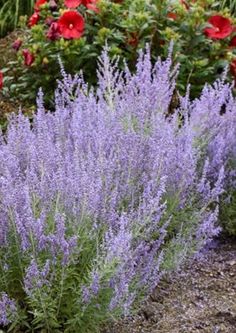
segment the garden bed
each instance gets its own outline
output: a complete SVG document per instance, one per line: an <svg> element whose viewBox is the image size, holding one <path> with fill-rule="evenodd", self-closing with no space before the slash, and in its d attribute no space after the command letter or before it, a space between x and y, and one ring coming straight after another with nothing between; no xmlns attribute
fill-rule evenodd
<svg viewBox="0 0 236 333"><path fill-rule="evenodd" d="M212 0L202 1L154 1L66 0L58 1L38 0L31 5L34 12L31 17L20 19L21 31L11 33L0 41L0 124L3 134L0 139L0 332L25 333L157 333L236 332L235 282L236 274L236 248L235 239L222 240L221 233L236 237L236 103L232 78L236 79L236 22L230 9L212 6ZM231 76L221 75L226 64L230 67Z"/></svg>
<svg viewBox="0 0 236 333"><path fill-rule="evenodd" d="M143 306L139 314L136 316L112 325L105 333L198 333L202 332L207 333L236 333L236 304L235 300L236 290L236 244L235 239L229 240L220 239L213 242L211 247L201 258L190 263L186 268L176 275L162 281L149 300Z"/></svg>

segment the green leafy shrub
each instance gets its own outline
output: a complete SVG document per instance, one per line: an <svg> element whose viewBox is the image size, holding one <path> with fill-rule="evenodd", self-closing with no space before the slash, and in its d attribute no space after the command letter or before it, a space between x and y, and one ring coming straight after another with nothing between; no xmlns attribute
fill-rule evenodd
<svg viewBox="0 0 236 333"><path fill-rule="evenodd" d="M192 85L191 93L192 97L198 96L205 82L212 83L222 72L225 66L231 63L231 72L236 78L236 63L234 59L236 41L234 25L235 19L230 16L230 10L226 8L219 12L219 4L211 0L182 1L156 0L126 0L122 1L96 0L74 2L70 9L70 1L42 1L28 21L21 47L17 48L17 59L4 68L4 81L3 94L12 98L19 96L21 100L34 101L38 88L43 87L46 99L50 104L58 75L59 71L58 56L60 56L66 70L72 74L77 73L82 69L86 80L91 84L96 83L96 60L106 42L110 48L110 55L120 55L119 67L124 68L124 58L132 71L135 66L138 50L148 42L151 46L153 62L159 56L167 57L169 42L174 40L174 62L181 64L177 87L183 93L188 83ZM81 32L76 35L63 35L63 28L59 23L66 12L72 12L81 18ZM219 34L213 34L219 28Z"/></svg>

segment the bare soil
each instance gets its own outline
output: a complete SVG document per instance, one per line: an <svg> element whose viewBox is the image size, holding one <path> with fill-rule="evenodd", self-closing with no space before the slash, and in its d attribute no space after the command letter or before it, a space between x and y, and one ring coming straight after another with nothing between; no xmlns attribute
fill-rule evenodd
<svg viewBox="0 0 236 333"><path fill-rule="evenodd" d="M163 279L155 291L142 307L137 315L118 322L112 323L105 333L236 333L236 239L214 241L208 249L206 249L200 258L194 260L179 272L170 278Z"/></svg>

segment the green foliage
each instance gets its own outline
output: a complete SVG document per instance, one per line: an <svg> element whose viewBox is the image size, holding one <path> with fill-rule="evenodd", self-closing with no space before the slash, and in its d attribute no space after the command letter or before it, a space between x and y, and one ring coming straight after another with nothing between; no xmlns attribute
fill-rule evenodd
<svg viewBox="0 0 236 333"><path fill-rule="evenodd" d="M160 267L166 272L170 273L179 268L185 263L188 258L190 258L203 247L205 241L204 237L201 239L196 236L199 226L206 216L207 213L216 208L216 204L210 201L206 202L204 208L194 193L193 193L191 198L189 198L189 204L183 209L181 209L180 199L178 194L169 196L167 199L167 213L170 218L170 223L168 227L168 232L165 243L163 248L164 252L164 259ZM209 208L211 205L211 210Z"/></svg>
<svg viewBox="0 0 236 333"><path fill-rule="evenodd" d="M5 35L7 32L12 30L17 27L19 20L20 16L27 15L29 15L32 11L33 6L34 4L34 0L0 0L0 37Z"/></svg>
<svg viewBox="0 0 236 333"><path fill-rule="evenodd" d="M58 9L51 11L48 4L41 5L39 21L30 28L26 28L22 46L17 54L17 60L8 64L4 80L3 94L13 99L17 96L20 100L33 103L39 87L43 87L46 95L47 105L51 104L56 83L56 79L60 77L59 70L58 57L59 55L67 72L73 74L83 70L86 80L91 84L96 84L96 73L97 59L105 43L110 46L110 55L120 55L120 66L123 67L123 60L126 60L130 68L134 68L139 49L144 47L147 42L151 44L153 61L159 56L167 57L170 42L174 40L174 51L173 56L175 63L180 63L180 72L177 86L180 92L184 94L187 83L191 84L191 97L197 97L205 82L212 83L222 72L225 66L229 64L235 56L235 48L229 48L229 43L232 36L218 40L207 38L204 33L204 28L208 25L207 20L213 15L217 14L230 18L230 10L226 7L219 11L219 3L211 0L198 0L187 7L178 1L137 0L133 1L127 0L118 2L106 0L97 1L98 12L90 10L81 5L77 9L84 18L86 25L82 37L78 39L67 39L59 38L53 41L46 36L50 28L44 21L49 18L58 19L66 9L62 0L58 4ZM32 64L26 66L22 52L26 48L35 58ZM232 25L236 19L231 17Z"/></svg>
<svg viewBox="0 0 236 333"><path fill-rule="evenodd" d="M236 4L235 0L224 0L220 1L219 5L221 10L225 9L223 8L229 9L232 15L235 15L236 13Z"/></svg>
<svg viewBox="0 0 236 333"><path fill-rule="evenodd" d="M223 228L226 233L232 236L236 236L236 193L235 189L234 191L231 190L222 197L220 208L220 221Z"/></svg>

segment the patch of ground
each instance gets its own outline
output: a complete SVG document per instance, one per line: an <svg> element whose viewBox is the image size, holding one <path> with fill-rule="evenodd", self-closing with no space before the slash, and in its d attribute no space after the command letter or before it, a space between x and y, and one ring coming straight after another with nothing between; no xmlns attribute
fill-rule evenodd
<svg viewBox="0 0 236 333"><path fill-rule="evenodd" d="M180 272L168 279L163 280L147 302L143 306L138 315L128 319L115 323L109 327L106 333L236 333L236 239L232 240L217 241L206 251L200 259L196 259L189 264Z"/></svg>
<svg viewBox="0 0 236 333"><path fill-rule="evenodd" d="M0 38L0 68L1 68L5 67L8 62L12 60L15 60L15 53L12 47L13 42L22 35L22 32L19 30L15 30L3 38Z"/></svg>

